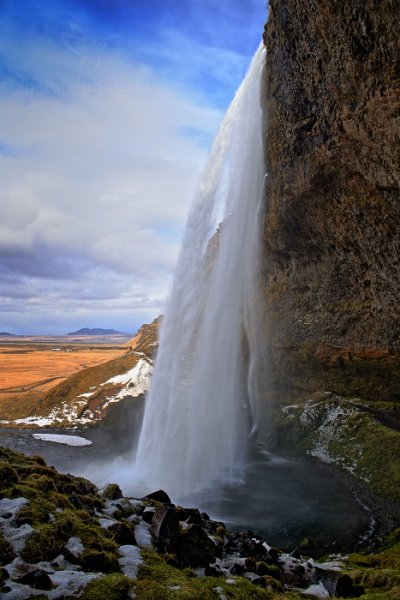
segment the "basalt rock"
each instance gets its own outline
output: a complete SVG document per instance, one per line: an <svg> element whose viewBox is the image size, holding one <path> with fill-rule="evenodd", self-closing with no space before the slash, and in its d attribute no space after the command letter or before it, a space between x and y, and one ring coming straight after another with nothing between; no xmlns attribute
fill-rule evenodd
<svg viewBox="0 0 400 600"><path fill-rule="evenodd" d="M267 115L264 134L267 172L262 283L266 300L265 339L269 340L274 393L296 396L323 389L345 394L399 401L400 395L400 197L399 141L400 115L400 46L398 42L398 4L392 0L344 0L340 2L303 2L299 0L272 0L264 40L267 50L263 101Z"/></svg>
<svg viewBox="0 0 400 600"><path fill-rule="evenodd" d="M172 505L171 500L168 495L164 490L158 490L156 491L151 493L145 496L145 500L146 499L158 502L165 505Z"/></svg>
<svg viewBox="0 0 400 600"><path fill-rule="evenodd" d="M18 579L16 583L29 586L35 589L44 590L50 590L52 587L52 583L50 578L48 574L44 570L40 569L34 569Z"/></svg>
<svg viewBox="0 0 400 600"><path fill-rule="evenodd" d="M157 547L160 552L166 553L168 552L175 553L178 541L179 531L179 520L174 508L172 507L164 507L160 508L157 508L154 513L151 524L152 531L157 541Z"/></svg>
<svg viewBox="0 0 400 600"><path fill-rule="evenodd" d="M182 566L197 567L206 567L215 560L217 553L217 547L213 540L209 537L203 528L199 525L190 525L188 528L180 532L178 544L178 555L179 561Z"/></svg>

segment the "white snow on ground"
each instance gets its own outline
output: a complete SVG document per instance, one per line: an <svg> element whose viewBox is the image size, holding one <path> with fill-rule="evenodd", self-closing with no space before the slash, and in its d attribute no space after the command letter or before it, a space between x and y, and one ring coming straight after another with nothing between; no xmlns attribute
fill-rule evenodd
<svg viewBox="0 0 400 600"><path fill-rule="evenodd" d="M296 590L304 594L312 595L320 599L330 598L330 595L322 583L321 583L310 585L306 590L300 589Z"/></svg>
<svg viewBox="0 0 400 600"><path fill-rule="evenodd" d="M21 508L28 503L27 499L21 497L14 499L4 499L0 500L0 529L5 537L12 547L15 552L21 551L24 547L27 539L31 534L33 530L31 526L27 524L24 524L19 527L14 527L13 524L15 517Z"/></svg>
<svg viewBox="0 0 400 600"><path fill-rule="evenodd" d="M86 573L73 570L68 571L62 570L64 571L57 571L50 575L50 578L53 584L58 587L48 592L48 596L49 600L54 600L61 597L69 596L75 594L93 580L101 576L103 574Z"/></svg>
<svg viewBox="0 0 400 600"><path fill-rule="evenodd" d="M128 396L136 397L147 392L149 388L153 367L153 365L145 359L140 359L134 367L126 373L121 375L116 376L106 381L104 385L109 384L120 385L124 386L117 394L108 398L103 408L107 407L109 404L118 402Z"/></svg>
<svg viewBox="0 0 400 600"><path fill-rule="evenodd" d="M152 365L145 359L141 358L134 367L127 372L123 374L115 376L106 381L105 384L118 384L122 385L133 384L135 388L136 395L143 393L148 389L149 376L151 375L152 369Z"/></svg>
<svg viewBox="0 0 400 600"><path fill-rule="evenodd" d="M10 518L9 516L11 513L13 519L17 513L24 505L28 503L28 499L22 497L12 499L6 498L0 500L0 518Z"/></svg>
<svg viewBox="0 0 400 600"><path fill-rule="evenodd" d="M75 400L72 405L67 404L67 402L63 402L61 406L53 408L51 412L46 416L36 415L11 421L9 420L0 420L0 424L29 425L29 426L42 427L55 426L66 422L72 425L84 425L92 422L92 420L82 417L78 418L78 415L82 408L86 406L86 400Z"/></svg>
<svg viewBox="0 0 400 600"><path fill-rule="evenodd" d="M143 563L140 550L137 546L129 545L123 545L117 550L121 556L119 563L122 573L128 577L132 578L136 578L138 573L139 566Z"/></svg>
<svg viewBox="0 0 400 600"><path fill-rule="evenodd" d="M136 525L134 530L135 536L136 541L138 545L143 548L151 549L153 548L152 537L150 531L150 525L143 521L142 521Z"/></svg>
<svg viewBox="0 0 400 600"><path fill-rule="evenodd" d="M104 528L105 529L107 529L119 521L107 518L100 518L99 520L100 526Z"/></svg>
<svg viewBox="0 0 400 600"><path fill-rule="evenodd" d="M79 537L70 537L68 540L67 544L65 546L70 553L74 556L79 556L84 551L84 547Z"/></svg>
<svg viewBox="0 0 400 600"><path fill-rule="evenodd" d="M7 587L10 588L6 595L7 600L28 600L36 595L40 595L44 592L40 590L35 590L29 586L19 584L10 580L7 580Z"/></svg>
<svg viewBox="0 0 400 600"><path fill-rule="evenodd" d="M52 442L59 443L71 446L84 446L91 445L93 442L82 437L78 436L71 435L51 434L32 434L35 439Z"/></svg>
<svg viewBox="0 0 400 600"><path fill-rule="evenodd" d="M118 402L128 396L136 397L147 392L149 388L153 367L152 362L143 355L134 367L125 373L111 378L99 386L92 386L90 389L94 391L81 393L72 403L63 402L60 406L54 407L48 415L35 415L24 418L13 420L0 420L0 425L26 425L40 428L67 424L67 426L82 426L92 423L102 417L97 417L91 412L83 416L79 416L87 407L87 403L88 399L98 392L103 386L108 385L122 386L122 388L113 395L110 389L110 395L102 408L106 408L109 404Z"/></svg>
<svg viewBox="0 0 400 600"><path fill-rule="evenodd" d="M33 528L28 524L24 524L17 528L10 527L3 525L2 529L4 536L13 548L14 552L18 552L22 551L25 546L27 540L33 532Z"/></svg>

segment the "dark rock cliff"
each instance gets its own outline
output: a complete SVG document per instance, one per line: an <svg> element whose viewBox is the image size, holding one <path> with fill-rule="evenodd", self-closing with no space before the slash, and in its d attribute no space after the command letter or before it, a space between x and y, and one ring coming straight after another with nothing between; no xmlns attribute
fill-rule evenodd
<svg viewBox="0 0 400 600"><path fill-rule="evenodd" d="M340 2L327 2L292 0L271 0L269 18L264 37L267 53L264 100L267 116L265 143L268 176L264 241L265 246L263 274L268 311L266 337L270 340L272 369L276 391L282 391L285 397L322 389L344 394L359 394L367 397L395 400L400 398L400 173L399 165L400 85L399 21L400 6L397 0L344 0Z"/></svg>

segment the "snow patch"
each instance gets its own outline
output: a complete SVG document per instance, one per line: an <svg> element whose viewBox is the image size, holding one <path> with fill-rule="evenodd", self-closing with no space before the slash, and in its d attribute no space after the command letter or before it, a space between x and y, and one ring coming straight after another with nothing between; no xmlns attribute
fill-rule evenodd
<svg viewBox="0 0 400 600"><path fill-rule="evenodd" d="M153 549L152 537L150 531L150 525L143 521L135 526L134 532L136 541L138 545L143 548L149 549Z"/></svg>
<svg viewBox="0 0 400 600"><path fill-rule="evenodd" d="M14 518L21 508L28 503L27 499L23 497L20 497L12 499L5 498L0 500L0 518L5 519Z"/></svg>
<svg viewBox="0 0 400 600"><path fill-rule="evenodd" d="M91 445L93 442L82 437L73 435L49 434L32 434L35 439L63 444L70 446L78 447Z"/></svg>
<svg viewBox="0 0 400 600"><path fill-rule="evenodd" d="M303 590L298 589L297 592L298 591L304 594L312 595L316 597L321 599L330 598L330 595L326 588L324 587L323 583L317 583L319 584L314 584L310 585L307 589Z"/></svg>
<svg viewBox="0 0 400 600"><path fill-rule="evenodd" d="M80 555L84 550L84 547L79 537L70 537L65 547L72 555L76 557Z"/></svg>
<svg viewBox="0 0 400 600"><path fill-rule="evenodd" d="M61 571L57 571L49 575L52 583L58 587L48 592L48 596L49 600L55 600L59 598L66 597L73 595L80 591L93 580L98 578L104 574L100 573L97 574L80 572L75 570L65 570Z"/></svg>
<svg viewBox="0 0 400 600"><path fill-rule="evenodd" d="M15 553L22 551L25 546L27 540L33 532L33 528L28 524L24 524L17 528L4 526L4 524L2 528L4 536L12 547Z"/></svg>
<svg viewBox="0 0 400 600"><path fill-rule="evenodd" d="M137 575L139 567L143 562L141 555L140 549L136 546L130 545L123 545L117 550L121 556L119 563L122 573L128 577L135 579Z"/></svg>
<svg viewBox="0 0 400 600"><path fill-rule="evenodd" d="M147 359L141 358L136 365L126 373L113 377L106 381L103 385L110 384L125 386L117 395L110 399L108 403L115 402L129 395L135 397L145 393L148 391L153 367Z"/></svg>

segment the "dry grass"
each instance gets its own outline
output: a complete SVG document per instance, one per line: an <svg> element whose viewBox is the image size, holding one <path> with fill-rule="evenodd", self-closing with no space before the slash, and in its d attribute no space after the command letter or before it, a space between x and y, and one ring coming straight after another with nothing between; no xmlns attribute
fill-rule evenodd
<svg viewBox="0 0 400 600"><path fill-rule="evenodd" d="M74 345L57 341L52 343L37 340L22 340L0 343L0 418L7 419L17 418L21 415L26 416L42 397L49 392L52 388L72 375L86 368L101 364L126 354L127 348L121 345L110 345L99 343L89 339L86 344Z"/></svg>

